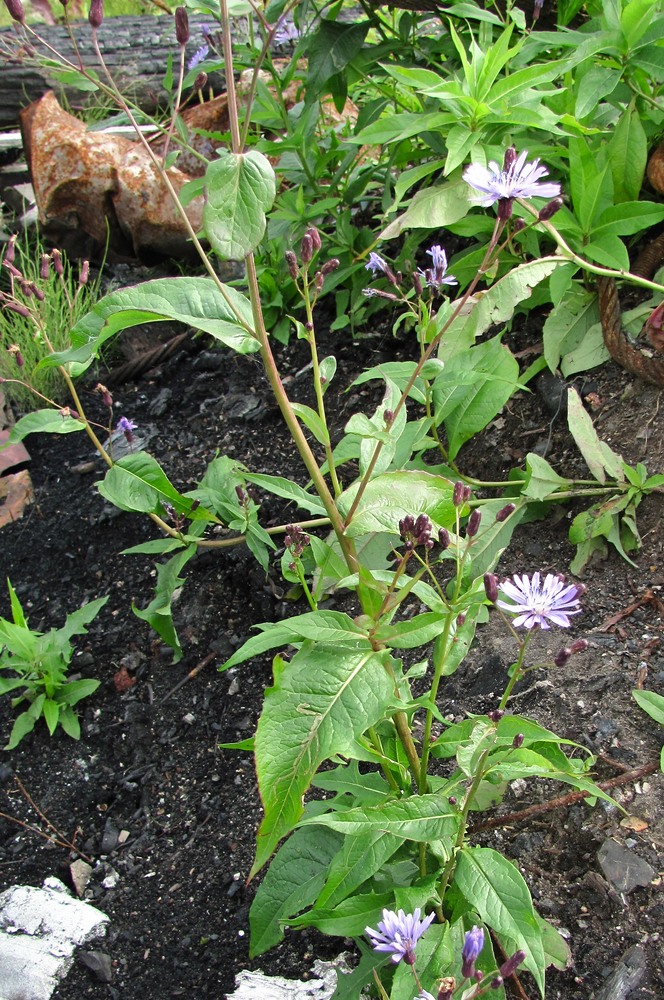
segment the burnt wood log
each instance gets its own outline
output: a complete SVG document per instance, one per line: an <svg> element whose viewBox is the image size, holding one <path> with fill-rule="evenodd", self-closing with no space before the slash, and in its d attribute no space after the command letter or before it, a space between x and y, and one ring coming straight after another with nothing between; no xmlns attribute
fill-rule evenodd
<svg viewBox="0 0 664 1000"><path fill-rule="evenodd" d="M168 98L163 83L168 57L172 56L174 68L178 66L179 50L175 35L174 17L166 16L151 16L137 17L124 16L106 19L98 32L100 48L109 69L120 89L149 114L160 105L166 106ZM20 110L43 95L48 90L54 90L65 106L79 107L90 96L74 88L63 86L47 67L40 66L31 49L40 57L52 58L46 47L35 40L34 36L16 25L0 31L0 128L11 128L18 124ZM84 67L95 70L103 81L103 72L100 68L92 44L92 30L87 21L73 22L72 27ZM43 39L77 66L79 62L66 29L63 25L52 26L41 24L34 26ZM190 59L204 41L200 28L203 23L213 27L210 19L200 15L192 15L189 20L191 36L186 48L186 59ZM235 39L239 42L246 38L246 19L237 18L233 23ZM216 94L226 88L223 73L210 74L209 83Z"/></svg>

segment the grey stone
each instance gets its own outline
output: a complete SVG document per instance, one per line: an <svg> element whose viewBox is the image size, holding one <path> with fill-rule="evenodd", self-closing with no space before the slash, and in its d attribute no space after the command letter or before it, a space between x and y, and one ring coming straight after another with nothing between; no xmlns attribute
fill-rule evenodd
<svg viewBox="0 0 664 1000"><path fill-rule="evenodd" d="M64 978L72 963L75 948L104 934L109 919L104 913L70 896L65 886L55 878L47 879L48 887L15 886L0 893L0 997L4 1000L49 1000L60 980Z"/></svg>
<svg viewBox="0 0 664 1000"><path fill-rule="evenodd" d="M629 893L639 886L648 886L655 876L655 871L646 861L610 837L602 845L598 852L598 861L607 880L620 892Z"/></svg>

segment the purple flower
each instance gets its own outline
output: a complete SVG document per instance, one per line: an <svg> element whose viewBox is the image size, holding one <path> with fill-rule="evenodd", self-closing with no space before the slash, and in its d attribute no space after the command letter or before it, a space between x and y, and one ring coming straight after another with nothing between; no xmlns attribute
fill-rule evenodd
<svg viewBox="0 0 664 1000"><path fill-rule="evenodd" d="M381 256L374 252L370 252L368 261L365 266L366 270L371 270L373 274L380 272L387 274L390 273L390 269L386 261Z"/></svg>
<svg viewBox="0 0 664 1000"><path fill-rule="evenodd" d="M528 629L539 627L545 630L550 628L550 622L561 627L570 627L569 616L580 613L581 609L578 599L584 588L578 585L566 585L564 578L553 574L547 574L542 584L539 572L535 572L532 577L515 575L501 584L499 589L502 596L509 598L509 603L499 599L495 604L500 608L516 615L514 622L515 627L523 626Z"/></svg>
<svg viewBox="0 0 664 1000"><path fill-rule="evenodd" d="M116 427L116 432L122 432L129 443L131 443L133 439L133 432L138 426L132 421L124 416L121 416L118 421Z"/></svg>
<svg viewBox="0 0 664 1000"><path fill-rule="evenodd" d="M475 963L483 948L484 944L484 932L482 928L474 925L471 931L466 932L464 944L462 952L462 975L466 978L472 978L475 973Z"/></svg>
<svg viewBox="0 0 664 1000"><path fill-rule="evenodd" d="M285 44L289 42L297 42L300 36L300 32L292 20L288 19L281 23L274 33L273 39L276 44Z"/></svg>
<svg viewBox="0 0 664 1000"><path fill-rule="evenodd" d="M490 162L488 168L476 163L466 167L462 178L482 195L479 204L486 208L498 201L511 200L518 197L529 198L535 197L554 198L560 194L560 185L556 183L541 183L539 179L549 174L547 168L539 165L539 158L527 164L527 151L523 151L512 163L512 157L506 157L508 164L502 170L494 160Z"/></svg>
<svg viewBox="0 0 664 1000"><path fill-rule="evenodd" d="M364 931L370 939L374 950L391 954L392 961L397 963L403 959L408 964L412 966L415 962L415 945L433 921L435 914L431 914L420 921L420 908L416 908L412 914L407 914L401 909L396 913L387 909L383 909L383 920L379 922L377 931L367 926Z"/></svg>
<svg viewBox="0 0 664 1000"><path fill-rule="evenodd" d="M426 253L432 257L432 267L419 272L425 279L427 285L431 288L437 290L443 285L453 285L458 284L457 279L452 275L447 276L447 260L445 251L438 245L434 245Z"/></svg>
<svg viewBox="0 0 664 1000"><path fill-rule="evenodd" d="M192 70L200 64L207 56L209 52L209 47L207 44L203 44L197 49L187 63L188 72Z"/></svg>

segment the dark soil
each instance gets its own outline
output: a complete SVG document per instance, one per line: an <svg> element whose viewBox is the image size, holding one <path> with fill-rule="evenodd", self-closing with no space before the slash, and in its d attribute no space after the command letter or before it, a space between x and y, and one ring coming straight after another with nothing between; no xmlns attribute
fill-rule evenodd
<svg viewBox="0 0 664 1000"><path fill-rule="evenodd" d="M93 860L95 869L85 897L111 917L109 936L97 947L112 958L112 982L102 983L80 960L56 993L59 1000L116 997L132 1000L189 995L219 997L233 991L236 972L248 967L305 979L315 957L330 958L345 946L312 933L288 933L285 944L251 964L248 959L248 913L255 885L246 886L260 810L251 756L220 749L218 743L245 739L253 733L270 673L269 656L221 676L214 668L246 639L254 622L277 619L305 610L289 601L276 563L267 578L243 548L201 555L189 564L174 614L186 655L179 665L130 608L149 604L156 572L148 556L122 556L120 550L157 535L151 521L110 508L94 488L104 471L83 434L28 439L35 499L21 520L1 530L0 578L10 577L35 629L49 629L86 601L109 594L109 601L78 645L72 670L103 683L81 707L82 737L79 743L41 726L13 752L5 753L0 770L0 810L15 819L0 818L0 890L15 884L39 885L51 874L70 884L69 866L75 855L18 824L45 826L17 785L17 778L48 821ZM597 995L626 950L641 942L649 968L629 1000L664 996L660 935L664 914L658 881L622 896L605 880L597 859L598 848L612 837L660 871L664 831L661 777L654 773L613 789L617 798L642 824L623 825L623 814L613 808L575 803L479 835L516 860L541 910L568 938L574 963L567 972L549 972L548 1000L587 1000ZM662 617L664 548L661 495L646 500L638 511L643 547L632 567L613 553L586 573L585 614L575 621L572 636L588 638L590 648L555 673L535 672L519 690L514 708L600 754L596 774L602 781L658 761L660 730L635 704L629 692L638 685L661 691L664 680ZM116 414L129 416L179 489L191 488L216 449L243 461L254 471L304 477L256 360L191 345L148 376L115 389ZM513 399L499 419L460 454L463 471L482 479L500 479L531 450L540 450L564 474L588 476L562 418L555 422L540 394ZM651 473L664 470L661 394L610 365L593 376L598 432L629 461L645 461ZM512 653L503 633L493 620L480 636L465 668L443 689L442 711L457 716L493 707ZM566 534L574 510L559 508L544 521L523 526L500 566L501 572L565 571L574 553ZM350 343L339 338L322 351L338 355L339 371L327 397L341 427L353 411L373 407L372 389L344 391L358 372L381 357L404 356L406 345L387 336ZM569 791L560 785L530 785L514 789L503 808L505 814ZM279 351L283 375L297 375L308 360L301 341ZM265 497L264 524L284 523L294 515ZM0 702L0 740L5 744L13 721L8 697ZM539 637L540 651L555 653L567 638L552 632ZM216 656L197 676L172 689L211 652ZM290 384L294 397L304 399L306 375ZM125 692L117 690L123 670L136 682ZM0 590L0 613L8 615L8 595ZM524 975L524 987L533 1000L536 987Z"/></svg>

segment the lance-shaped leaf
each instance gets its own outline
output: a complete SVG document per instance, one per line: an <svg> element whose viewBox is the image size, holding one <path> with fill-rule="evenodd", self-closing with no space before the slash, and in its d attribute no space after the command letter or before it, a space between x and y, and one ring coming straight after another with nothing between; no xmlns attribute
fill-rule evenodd
<svg viewBox="0 0 664 1000"><path fill-rule="evenodd" d="M367 635L354 622L347 614L330 610L319 610L274 623L270 622L258 624L254 627L261 630L261 634L249 638L219 669L224 671L248 659L258 656L271 649L301 642L306 639L333 644L347 644L357 647L371 648Z"/></svg>
<svg viewBox="0 0 664 1000"><path fill-rule="evenodd" d="M206 202L203 213L203 223L208 240L218 254L225 259L242 259L255 249L262 237L266 226L266 212L272 205L276 192L275 174L268 159L256 150L238 154L225 150L220 150L218 159L212 161L208 166L205 177Z"/></svg>
<svg viewBox="0 0 664 1000"><path fill-rule="evenodd" d="M518 869L498 852L489 848L463 848L459 854L454 879L457 888L483 921L496 931L506 952L511 952L521 949L527 954L523 964L533 975L544 997L544 985L545 963L541 930L534 912L529 890Z"/></svg>
<svg viewBox="0 0 664 1000"><path fill-rule="evenodd" d="M328 813L305 819L301 825L319 824L346 834L358 834L378 829L404 839L424 842L454 838L458 832L459 814L449 803L447 798L435 793L409 797L405 800L391 801L382 805L348 809L342 812Z"/></svg>
<svg viewBox="0 0 664 1000"><path fill-rule="evenodd" d="M85 429L85 423L71 416L69 412L50 408L32 412L19 419L11 429L6 443L3 448L21 441L31 433L50 433L65 434Z"/></svg>
<svg viewBox="0 0 664 1000"><path fill-rule="evenodd" d="M106 341L121 331L140 324L170 320L180 322L209 334L241 355L259 350L259 344L253 335L253 315L249 300L237 290L222 284L220 289L211 278L195 277L171 278L146 282L113 292L103 298L70 331L72 348L48 356L39 363L40 368L69 364L73 375L78 375L88 367Z"/></svg>
<svg viewBox="0 0 664 1000"><path fill-rule="evenodd" d="M280 942L284 938L283 924L290 918L315 902L324 883L330 862L342 846L341 836L333 832L308 829L301 829L296 831L280 848L258 889L249 916L251 933L250 958L259 955Z"/></svg>
<svg viewBox="0 0 664 1000"><path fill-rule="evenodd" d="M359 752L358 737L382 718L394 695L394 683L386 668L389 654L336 646L307 643L281 672L274 686L266 691L264 706L257 728L255 744L256 770L265 814L258 833L256 857L251 874L255 874L267 861L280 839L290 831L301 817L303 809L302 799L318 767L324 760L337 754L353 756Z"/></svg>
<svg viewBox="0 0 664 1000"><path fill-rule="evenodd" d="M124 511L155 513L166 503L172 505L178 513L184 514L193 520L215 521L215 515L201 506L196 507L193 499L183 495L174 487L157 461L145 451L123 457L108 470L105 479L96 484L102 496Z"/></svg>

